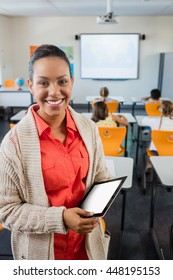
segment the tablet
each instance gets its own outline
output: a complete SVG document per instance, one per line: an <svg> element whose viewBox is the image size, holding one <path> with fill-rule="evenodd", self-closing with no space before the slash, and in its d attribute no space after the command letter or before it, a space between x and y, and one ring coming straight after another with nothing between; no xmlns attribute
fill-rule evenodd
<svg viewBox="0 0 173 280"><path fill-rule="evenodd" d="M122 187L125 180L126 180L127 176L123 176L125 177L120 177L118 178L105 181L96 183L93 185L85 195L80 204L79 207L87 211L94 213L92 217L94 216L97 217L103 217L106 213L110 207L116 197L120 191Z"/></svg>

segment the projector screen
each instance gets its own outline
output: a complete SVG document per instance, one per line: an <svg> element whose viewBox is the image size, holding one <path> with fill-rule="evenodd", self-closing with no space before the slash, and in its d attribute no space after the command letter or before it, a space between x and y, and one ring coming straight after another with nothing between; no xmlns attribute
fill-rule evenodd
<svg viewBox="0 0 173 280"><path fill-rule="evenodd" d="M138 79L139 57L139 44L140 34L108 34L96 34L80 34L81 52L81 78L88 79Z"/></svg>

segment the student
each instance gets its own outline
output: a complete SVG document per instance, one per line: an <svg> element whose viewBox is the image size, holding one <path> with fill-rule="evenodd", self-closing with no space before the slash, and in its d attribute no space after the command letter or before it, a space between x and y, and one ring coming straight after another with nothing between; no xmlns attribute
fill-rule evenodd
<svg viewBox="0 0 173 280"><path fill-rule="evenodd" d="M108 110L107 106L104 102L100 101L98 102L96 102L93 107L92 119L95 123L96 121L97 126L106 126L110 127L110 126L114 127L118 125L117 124L125 125L127 126L129 124L128 121L125 116L121 115L108 114Z"/></svg>
<svg viewBox="0 0 173 280"><path fill-rule="evenodd" d="M63 51L52 45L42 45L33 53L29 65L29 77L28 86L37 103L29 108L27 113L19 123L7 133L2 142L0 152L0 223L12 232L12 250L14 259L41 259L45 260L54 259L58 260L107 259L108 238L104 235L100 219L91 217L93 213L86 212L78 207L86 191L94 182L103 181L111 178L105 164L104 156L100 138L94 123L82 115L74 111L69 105L72 92L73 80L68 59Z"/></svg>
<svg viewBox="0 0 173 280"><path fill-rule="evenodd" d="M142 124L150 127L152 131L153 130L173 130L173 103L170 101L166 100L162 100L161 103L159 110L161 111L161 116L159 117L144 117L141 122L142 122ZM152 140L149 147L149 149L156 155L158 155L156 148ZM151 166L148 163L147 168Z"/></svg>
<svg viewBox="0 0 173 280"><path fill-rule="evenodd" d="M100 101L107 102L116 101L113 99L108 97L109 95L109 91L107 87L101 87L100 90L100 98L97 98L93 101L95 102L96 101Z"/></svg>
<svg viewBox="0 0 173 280"><path fill-rule="evenodd" d="M155 102L153 103L160 102L160 100L161 94L159 89L152 89L150 93L150 96L142 98L142 100L144 103L148 103L148 102L152 103Z"/></svg>

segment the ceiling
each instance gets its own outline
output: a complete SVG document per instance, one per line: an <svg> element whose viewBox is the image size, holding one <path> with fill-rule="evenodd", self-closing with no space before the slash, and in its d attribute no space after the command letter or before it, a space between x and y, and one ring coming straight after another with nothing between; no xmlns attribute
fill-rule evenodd
<svg viewBox="0 0 173 280"><path fill-rule="evenodd" d="M0 0L0 15L11 16L96 16L100 15L102 16L107 14L107 8L111 7L111 11L114 15L125 16L156 16L173 15L173 0ZM108 7L108 2L111 3Z"/></svg>

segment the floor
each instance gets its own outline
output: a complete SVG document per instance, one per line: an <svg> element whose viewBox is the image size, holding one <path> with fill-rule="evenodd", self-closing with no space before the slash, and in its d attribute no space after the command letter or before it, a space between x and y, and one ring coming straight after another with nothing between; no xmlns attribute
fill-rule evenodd
<svg viewBox="0 0 173 280"><path fill-rule="evenodd" d="M149 230L149 213L150 209L151 187L152 183L148 183L147 191L144 194L142 190L142 182L139 176L139 172L142 162L142 157L148 142L148 136L143 137L145 144L140 148L138 165L135 164L137 126L136 123L128 132L128 156L134 158L133 186L127 191L126 202L126 206L125 227L123 232L121 232L120 228L122 204L122 196L120 193L107 213L105 218L107 229L111 235L111 239L109 251L109 259L114 260L118 259L125 260L154 260L158 259ZM155 213L155 221L154 225L160 245L163 250L165 259L170 259L170 249L169 234L170 226L173 222L173 192L168 191L158 183L157 190ZM0 259L12 259L10 241L10 232L4 228L0 233ZM0 120L0 142L9 128L8 120ZM144 109L135 111L136 115L144 115ZM122 108L122 112L131 112L131 109L126 108ZM77 112L82 110L75 108ZM87 108L81 111L86 112Z"/></svg>

